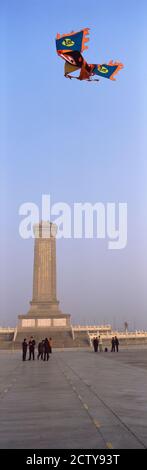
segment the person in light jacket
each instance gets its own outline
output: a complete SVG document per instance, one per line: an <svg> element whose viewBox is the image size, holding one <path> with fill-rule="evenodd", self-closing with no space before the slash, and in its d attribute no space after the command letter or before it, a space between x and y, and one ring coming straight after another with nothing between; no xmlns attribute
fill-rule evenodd
<svg viewBox="0 0 147 470"><path fill-rule="evenodd" d="M101 336L99 336L99 351L102 352L103 351L102 340Z"/></svg>

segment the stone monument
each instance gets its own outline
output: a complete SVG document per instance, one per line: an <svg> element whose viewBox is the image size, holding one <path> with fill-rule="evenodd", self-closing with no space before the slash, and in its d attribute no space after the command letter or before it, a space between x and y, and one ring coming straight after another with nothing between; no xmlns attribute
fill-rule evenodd
<svg viewBox="0 0 147 470"><path fill-rule="evenodd" d="M22 337L33 335L39 340L45 336L57 337L61 339L62 333L69 333L70 338L72 339L72 333L69 314L63 314L59 308L59 302L56 296L56 240L57 226L52 223L43 221L34 226L35 245L34 246L34 260L33 283L33 293L32 300L30 303L30 309L26 315L19 315L18 327L15 341L18 342L22 340Z"/></svg>

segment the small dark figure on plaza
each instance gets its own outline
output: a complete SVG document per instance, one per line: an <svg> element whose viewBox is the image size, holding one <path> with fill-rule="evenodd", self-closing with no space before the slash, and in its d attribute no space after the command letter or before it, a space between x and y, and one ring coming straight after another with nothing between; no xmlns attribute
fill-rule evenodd
<svg viewBox="0 0 147 470"><path fill-rule="evenodd" d="M98 346L99 342L97 337L96 336L93 340L93 345L95 353L96 352L98 351Z"/></svg>
<svg viewBox="0 0 147 470"><path fill-rule="evenodd" d="M49 353L52 353L52 338L50 336L49 340L49 344L50 348Z"/></svg>
<svg viewBox="0 0 147 470"><path fill-rule="evenodd" d="M25 361L26 360L27 348L28 345L27 344L26 338L25 338L22 344L22 360Z"/></svg>
<svg viewBox="0 0 147 470"><path fill-rule="evenodd" d="M49 342L47 338L45 338L44 343L44 361L49 360L49 356L50 346Z"/></svg>
<svg viewBox="0 0 147 470"><path fill-rule="evenodd" d="M38 347L38 353L37 358L39 361L39 359L41 355L41 360L43 360L44 345L44 340L43 340L39 342Z"/></svg>
<svg viewBox="0 0 147 470"><path fill-rule="evenodd" d="M34 361L35 358L35 353L34 355L35 347L35 343L36 345L34 338L33 340L33 336L32 335L29 341L29 359L30 361L32 357Z"/></svg>
<svg viewBox="0 0 147 470"><path fill-rule="evenodd" d="M111 348L111 352L115 352L115 340L113 336L111 342L112 347Z"/></svg>
<svg viewBox="0 0 147 470"><path fill-rule="evenodd" d="M102 340L101 336L99 334L99 341L98 339L99 343L99 351L102 352L103 351L103 347Z"/></svg>
<svg viewBox="0 0 147 470"><path fill-rule="evenodd" d="M115 345L117 353L118 351L119 341L116 335L114 339L115 341Z"/></svg>

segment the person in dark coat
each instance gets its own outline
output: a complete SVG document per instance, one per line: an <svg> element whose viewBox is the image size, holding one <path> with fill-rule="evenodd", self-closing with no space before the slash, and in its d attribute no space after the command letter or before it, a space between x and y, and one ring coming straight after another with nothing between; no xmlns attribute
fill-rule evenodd
<svg viewBox="0 0 147 470"><path fill-rule="evenodd" d="M50 350L49 353L52 353L52 338L50 336L49 341Z"/></svg>
<svg viewBox="0 0 147 470"><path fill-rule="evenodd" d="M115 340L113 336L111 342L112 347L111 348L111 352L115 352Z"/></svg>
<svg viewBox="0 0 147 470"><path fill-rule="evenodd" d="M98 351L98 346L99 342L97 337L96 336L93 340L93 345L95 353L96 352Z"/></svg>
<svg viewBox="0 0 147 470"><path fill-rule="evenodd" d="M35 347L35 343L36 345L34 338L33 340L33 336L31 336L29 343L29 359L30 361L32 357L34 361L35 357L35 353L34 355Z"/></svg>
<svg viewBox="0 0 147 470"><path fill-rule="evenodd" d="M27 344L26 338L25 338L22 344L22 360L25 361L26 360L27 348L28 345Z"/></svg>
<svg viewBox="0 0 147 470"><path fill-rule="evenodd" d="M38 347L38 353L37 358L39 361L39 359L41 355L41 360L43 360L44 345L44 341L42 340L43 341L39 342Z"/></svg>
<svg viewBox="0 0 147 470"><path fill-rule="evenodd" d="M116 335L114 339L115 341L115 345L117 353L118 351L119 341Z"/></svg>
<svg viewBox="0 0 147 470"><path fill-rule="evenodd" d="M49 360L49 356L50 346L49 342L47 338L45 338L44 343L44 361L47 360L48 361Z"/></svg>

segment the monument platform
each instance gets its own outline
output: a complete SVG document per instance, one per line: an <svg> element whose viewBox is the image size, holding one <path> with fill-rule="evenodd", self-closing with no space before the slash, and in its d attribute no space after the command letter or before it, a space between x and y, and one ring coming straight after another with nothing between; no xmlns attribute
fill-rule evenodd
<svg viewBox="0 0 147 470"><path fill-rule="evenodd" d="M21 362L21 351L10 352L0 351L0 448L9 449L67 449L142 449L147 448L147 410L146 401L147 379L146 369L147 359L147 347L143 349L121 350L117 353L95 353L90 350L73 350L53 352L48 362L36 361Z"/></svg>

